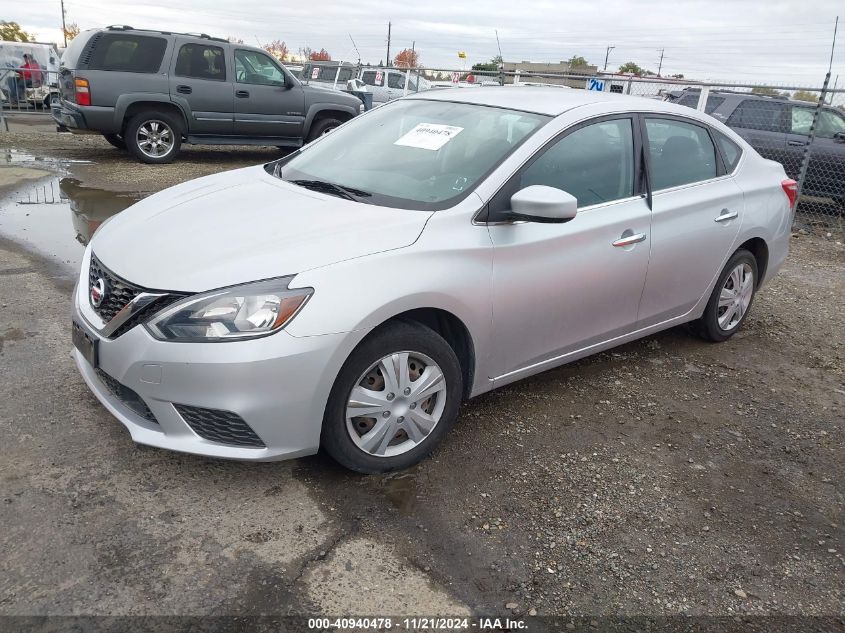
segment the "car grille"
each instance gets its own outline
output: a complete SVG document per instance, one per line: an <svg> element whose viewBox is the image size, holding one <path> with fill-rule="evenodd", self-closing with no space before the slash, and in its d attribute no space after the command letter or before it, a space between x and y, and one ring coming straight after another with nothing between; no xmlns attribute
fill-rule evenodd
<svg viewBox="0 0 845 633"><path fill-rule="evenodd" d="M99 278L103 279L107 291L102 304L98 307L91 306L104 322L108 323L124 308L139 295L145 292L160 293L133 284L121 278L110 271L92 254L89 270L89 292ZM183 293L168 293L152 302L132 316L107 338L117 338L163 308L187 296Z"/></svg>
<svg viewBox="0 0 845 633"><path fill-rule="evenodd" d="M122 402L122 404L147 421L158 424L157 420L146 404L137 393L124 385L101 369L96 370L99 379L111 394Z"/></svg>
<svg viewBox="0 0 845 633"><path fill-rule="evenodd" d="M176 409L185 421L197 435L207 440L227 445L260 448L266 447L264 443L242 418L236 414L226 411L175 404Z"/></svg>

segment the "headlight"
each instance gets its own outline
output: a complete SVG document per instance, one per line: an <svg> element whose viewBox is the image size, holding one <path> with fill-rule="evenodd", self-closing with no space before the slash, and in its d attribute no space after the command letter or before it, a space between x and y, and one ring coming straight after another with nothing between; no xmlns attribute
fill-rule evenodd
<svg viewBox="0 0 845 633"><path fill-rule="evenodd" d="M245 339L267 335L283 328L299 311L313 292L312 288L288 289L293 276L281 278L222 289L188 297L164 309L152 317L145 325L154 337L161 340L192 342L214 342Z"/></svg>

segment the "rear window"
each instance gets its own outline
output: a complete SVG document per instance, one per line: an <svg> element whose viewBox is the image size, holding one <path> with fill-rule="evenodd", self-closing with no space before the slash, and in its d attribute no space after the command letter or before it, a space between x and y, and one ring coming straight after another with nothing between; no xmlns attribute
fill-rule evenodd
<svg viewBox="0 0 845 633"><path fill-rule="evenodd" d="M710 114L714 111L725 101L724 97L710 95L707 97L707 101L705 107L705 113ZM693 93L686 93L677 103L681 105L696 109L698 105L699 94Z"/></svg>
<svg viewBox="0 0 845 633"><path fill-rule="evenodd" d="M756 130L776 132L786 132L787 107L785 103L773 100L759 99L746 99L739 104L727 121L727 126Z"/></svg>
<svg viewBox="0 0 845 633"><path fill-rule="evenodd" d="M128 72L153 73L159 70L167 44L166 40L162 38L125 34L104 34L95 40L94 49L91 54L88 68L92 70L121 71Z"/></svg>

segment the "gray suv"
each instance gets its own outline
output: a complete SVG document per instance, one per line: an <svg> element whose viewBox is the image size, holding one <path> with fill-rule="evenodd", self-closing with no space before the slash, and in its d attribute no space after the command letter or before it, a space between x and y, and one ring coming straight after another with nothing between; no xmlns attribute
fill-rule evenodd
<svg viewBox="0 0 845 633"><path fill-rule="evenodd" d="M786 98L727 91L710 91L704 111L731 127L754 147L762 156L781 163L789 176L797 180L805 149L809 142L809 133L816 104ZM841 109L825 106L820 114L813 143L810 149L810 160L803 192L808 195L831 198L845 211L845 113ZM688 89L668 94L667 100L693 108L697 107L700 94L699 89Z"/></svg>
<svg viewBox="0 0 845 633"><path fill-rule="evenodd" d="M337 90L302 85L287 69L261 49L209 36L134 29L125 25L83 32L74 39L63 55L60 73L60 101L53 106L52 114L59 127L75 133L100 133L114 146L127 149L144 163L168 163L178 155L182 143L259 145L297 148L359 114L364 109L360 98Z"/></svg>

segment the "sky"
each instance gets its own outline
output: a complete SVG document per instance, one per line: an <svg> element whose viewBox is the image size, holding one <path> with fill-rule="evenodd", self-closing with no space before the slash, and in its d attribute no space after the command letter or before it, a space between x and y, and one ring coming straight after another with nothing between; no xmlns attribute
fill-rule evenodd
<svg viewBox="0 0 845 633"><path fill-rule="evenodd" d="M608 71L630 60L656 73L663 48L663 76L680 73L691 79L820 86L828 69L836 11L843 13L833 66L833 76L841 74L839 86L845 83L845 7L841 0L604 0L573 2L565 0L487 0L484 4L434 0L419 4L389 0L358 0L344 3L328 0L288 3L275 0L218 1L212 0L148 0L144 3L121 0L64 0L68 22L76 22L83 30L112 24L236 37L248 44L261 44L280 38L293 52L302 47L325 48L335 60L358 61L353 38L363 62L376 64L386 59L388 21L392 23L391 56L414 43L422 64L430 68L456 68L490 60L500 49L505 61L557 62L578 54L602 68L607 46L614 46L609 58ZM43 41L61 41L60 0L29 0L5 5L2 19L16 21ZM467 52L466 63L457 56L458 50Z"/></svg>

